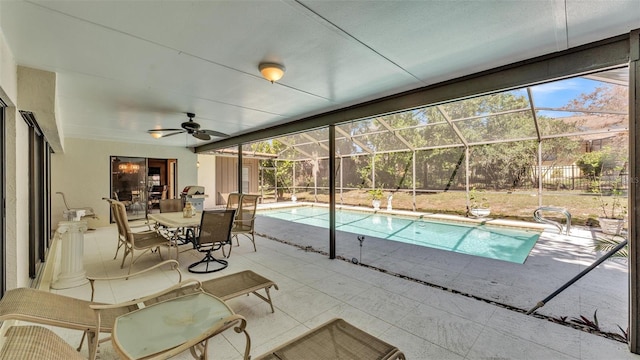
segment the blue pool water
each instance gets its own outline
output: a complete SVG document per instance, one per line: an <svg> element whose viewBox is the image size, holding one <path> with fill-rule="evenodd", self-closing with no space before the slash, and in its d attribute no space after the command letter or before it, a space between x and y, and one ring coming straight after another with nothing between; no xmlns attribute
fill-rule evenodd
<svg viewBox="0 0 640 360"><path fill-rule="evenodd" d="M336 229L342 231L439 249L513 262L523 264L540 235L540 232L476 224L472 224L449 222L440 222L380 214L343 210L336 210ZM329 228L329 217L328 208L318 207L296 207L261 211L259 215L318 227Z"/></svg>

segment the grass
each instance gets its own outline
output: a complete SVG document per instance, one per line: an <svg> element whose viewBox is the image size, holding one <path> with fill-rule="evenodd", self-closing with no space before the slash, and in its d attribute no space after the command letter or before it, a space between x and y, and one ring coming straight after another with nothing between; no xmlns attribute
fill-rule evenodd
<svg viewBox="0 0 640 360"><path fill-rule="evenodd" d="M481 196L486 197L491 209L491 217L513 219L533 222L533 212L540 206L536 192L515 191L513 192L483 192ZM566 208L572 214L572 225L590 225L600 214L597 200L593 194L581 192L565 191L543 191L542 205ZM448 213L462 215L466 215L466 196L464 192L450 191L451 192L421 193L416 195L416 210L421 212ZM371 198L366 190L351 190L342 192L342 197L338 191L337 204L360 206L371 206ZM393 193L392 205L394 209L413 210L413 197L411 192L398 192ZM315 198L313 191L296 191L297 200L314 202ZM328 203L329 198L328 192L318 190L317 202ZM391 192L385 190L381 208L387 208L387 197ZM289 200L291 195L285 193L281 199ZM554 220L564 223L564 217L560 216ZM551 214L545 214L549 218L554 219ZM266 195L265 200L270 201Z"/></svg>

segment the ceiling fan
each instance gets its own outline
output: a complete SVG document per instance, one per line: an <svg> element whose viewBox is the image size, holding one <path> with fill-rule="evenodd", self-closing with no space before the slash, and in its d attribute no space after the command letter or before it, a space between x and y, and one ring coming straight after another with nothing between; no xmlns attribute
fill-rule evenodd
<svg viewBox="0 0 640 360"><path fill-rule="evenodd" d="M186 113L189 120L181 124L182 129L173 128L161 129L151 129L147 131L155 138L167 137L178 134L185 133L191 134L193 136L198 139L207 141L211 139L211 136L218 137L228 137L229 135L224 133L212 130L200 129L200 124L194 121L195 113Z"/></svg>

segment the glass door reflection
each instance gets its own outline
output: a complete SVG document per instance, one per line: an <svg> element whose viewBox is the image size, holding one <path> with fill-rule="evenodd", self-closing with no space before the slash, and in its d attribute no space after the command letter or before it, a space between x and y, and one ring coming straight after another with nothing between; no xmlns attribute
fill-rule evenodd
<svg viewBox="0 0 640 360"><path fill-rule="evenodd" d="M111 171L112 175L111 184L111 197L120 201L125 204L129 220L146 218L147 212L147 196L146 192L147 176L147 171L146 158L133 157L111 156Z"/></svg>

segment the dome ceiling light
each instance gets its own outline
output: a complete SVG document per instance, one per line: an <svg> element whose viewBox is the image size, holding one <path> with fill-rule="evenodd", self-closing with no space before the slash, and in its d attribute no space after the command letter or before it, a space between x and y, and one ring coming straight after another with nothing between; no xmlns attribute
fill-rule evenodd
<svg viewBox="0 0 640 360"><path fill-rule="evenodd" d="M286 68L282 65L274 63L259 63L259 69L263 77L272 83L279 80L283 77Z"/></svg>

